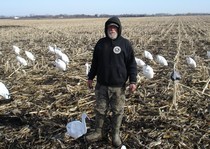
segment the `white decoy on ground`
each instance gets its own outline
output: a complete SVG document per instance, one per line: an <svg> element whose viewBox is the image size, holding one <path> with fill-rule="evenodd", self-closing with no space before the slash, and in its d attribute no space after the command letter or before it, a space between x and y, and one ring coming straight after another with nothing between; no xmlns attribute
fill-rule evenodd
<svg viewBox="0 0 210 149"><path fill-rule="evenodd" d="M53 46L48 46L48 52L54 54L59 53L60 50L60 52L62 51L58 48L57 47L55 44L53 48Z"/></svg>
<svg viewBox="0 0 210 149"><path fill-rule="evenodd" d="M196 62L194 61L195 60L190 57L187 57L186 60L187 60L187 64L190 66L194 68L196 67Z"/></svg>
<svg viewBox="0 0 210 149"><path fill-rule="evenodd" d="M88 75L90 68L90 66L88 62L87 61L85 65L86 67L86 75Z"/></svg>
<svg viewBox="0 0 210 149"><path fill-rule="evenodd" d="M5 85L1 82L0 83L0 96L1 96L6 99L10 99L10 94L8 90Z"/></svg>
<svg viewBox="0 0 210 149"><path fill-rule="evenodd" d="M86 113L82 113L82 121L77 120L70 122L66 125L67 133L69 135L75 139L79 138L80 137L87 133L86 121L84 120L87 118L87 114Z"/></svg>
<svg viewBox="0 0 210 149"><path fill-rule="evenodd" d="M69 64L69 60L68 56L64 53L61 52L60 55L62 57L60 57L66 64L67 66Z"/></svg>
<svg viewBox="0 0 210 149"><path fill-rule="evenodd" d="M152 68L153 67L151 67L148 65L144 65L143 68L143 73L146 78L151 79L154 77L154 72Z"/></svg>
<svg viewBox="0 0 210 149"><path fill-rule="evenodd" d="M63 53L61 50L56 48L55 50L54 48L55 53L57 57L61 58Z"/></svg>
<svg viewBox="0 0 210 149"><path fill-rule="evenodd" d="M166 66L168 66L168 62L167 61L163 56L159 55L156 56L156 61L160 64Z"/></svg>
<svg viewBox="0 0 210 149"><path fill-rule="evenodd" d="M56 58L58 58L62 60L67 64L65 65L68 65L70 61L69 60L68 56L64 53L58 48L57 47L55 44L54 47L50 46L48 46L49 51L48 52L56 55Z"/></svg>
<svg viewBox="0 0 210 149"><path fill-rule="evenodd" d="M207 51L207 56L209 60L210 58L210 51Z"/></svg>
<svg viewBox="0 0 210 149"><path fill-rule="evenodd" d="M57 56L61 57L62 56L62 52L60 48L58 48L55 44L54 47L54 51Z"/></svg>
<svg viewBox="0 0 210 149"><path fill-rule="evenodd" d="M135 56L135 60L137 64L137 66L142 67L145 65L145 62L142 60L136 57Z"/></svg>
<svg viewBox="0 0 210 149"><path fill-rule="evenodd" d="M19 55L20 53L20 48L16 46L13 45L13 49L16 55Z"/></svg>
<svg viewBox="0 0 210 149"><path fill-rule="evenodd" d="M54 54L55 54L55 52L54 47L50 46L48 46L48 50L50 50L47 52Z"/></svg>
<svg viewBox="0 0 210 149"><path fill-rule="evenodd" d="M17 61L22 65L25 66L27 66L27 61L23 58L20 56L16 56Z"/></svg>
<svg viewBox="0 0 210 149"><path fill-rule="evenodd" d="M56 59L54 63L54 64L56 67L57 68L60 70L65 71L66 71L67 67L65 62L60 59Z"/></svg>
<svg viewBox="0 0 210 149"><path fill-rule="evenodd" d="M35 61L35 57L31 52L27 51L25 51L26 56L32 61Z"/></svg>
<svg viewBox="0 0 210 149"><path fill-rule="evenodd" d="M149 51L145 50L144 51L144 55L147 59L152 60L153 60L153 56L152 55Z"/></svg>

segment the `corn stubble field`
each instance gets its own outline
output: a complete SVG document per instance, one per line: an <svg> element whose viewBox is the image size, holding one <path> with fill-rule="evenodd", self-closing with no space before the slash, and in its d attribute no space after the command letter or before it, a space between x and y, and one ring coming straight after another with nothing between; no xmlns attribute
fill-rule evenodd
<svg viewBox="0 0 210 149"><path fill-rule="evenodd" d="M104 23L108 18L99 19L68 19L46 20L0 20L0 81L6 84L11 94L12 101L0 100L0 148L41 148L45 149L70 148L112 148L110 135L108 134L105 140L89 144L85 140L85 136L75 140L66 134L66 124L71 121L77 119L81 119L81 113L85 111L91 120L86 120L88 132L93 131L94 121L94 107L95 101L94 92L87 89L86 83L85 62L91 62L93 48L99 38L104 37ZM154 69L155 74L153 79L147 79L143 76L141 68L138 68L139 73L138 77L137 90L134 94L125 93L127 98L125 109L125 113L121 130L121 136L124 144L128 149L135 148L184 148L188 149L197 148L203 149L210 148L210 87L209 83L210 77L210 61L207 57L206 53L210 48L210 16L180 16L178 17L123 18L120 18L123 26L123 36L127 38L131 41L135 51L135 56L142 59ZM54 44L58 47L70 57L70 62L65 72L57 70L53 65L54 55L48 53L48 46ZM36 59L35 63L30 63L25 67L20 67L17 62L16 57L12 48L13 44L17 46L22 50L21 56L25 57L23 50L31 51L35 55ZM148 50L154 55L159 54L165 57L168 61L168 66L162 66L154 62L146 60L143 55L143 50ZM181 74L181 80L176 83L170 80L170 75L174 68ZM191 56L196 61L197 67L195 68L189 67L186 61L186 56ZM110 132L110 115L107 118L107 132Z"/></svg>

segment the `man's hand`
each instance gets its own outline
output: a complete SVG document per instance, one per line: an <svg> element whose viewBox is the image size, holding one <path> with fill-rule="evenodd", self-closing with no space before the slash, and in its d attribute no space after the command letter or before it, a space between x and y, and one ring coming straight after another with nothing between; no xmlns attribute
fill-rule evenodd
<svg viewBox="0 0 210 149"><path fill-rule="evenodd" d="M129 87L130 92L134 92L136 89L136 84L130 84Z"/></svg>
<svg viewBox="0 0 210 149"><path fill-rule="evenodd" d="M88 80L87 83L87 85L89 89L93 89L92 82L93 84L93 80Z"/></svg>

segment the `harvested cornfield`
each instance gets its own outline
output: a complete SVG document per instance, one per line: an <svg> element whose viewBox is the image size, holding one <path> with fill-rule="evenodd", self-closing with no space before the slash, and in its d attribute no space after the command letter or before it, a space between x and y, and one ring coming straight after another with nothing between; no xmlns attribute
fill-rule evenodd
<svg viewBox="0 0 210 149"><path fill-rule="evenodd" d="M104 140L89 144L85 140L85 136L75 140L66 134L66 124L71 121L77 119L81 119L81 113L85 111L91 120L86 120L88 132L93 131L94 121L94 107L95 101L94 92L87 89L86 83L85 64L87 62L91 63L93 48L99 38L104 37L104 23L108 18L97 18L93 19L73 19L39 20L0 20L0 81L6 85L11 94L11 100L0 100L0 148L13 149L40 148L44 149L73 148L112 148L111 139L109 133ZM184 148L188 149L197 148L210 148L210 64L210 60L207 56L207 51L210 51L210 16L179 16L175 17L121 18L123 29L122 34L131 41L134 48L136 57L143 60L154 69L154 78L150 79L145 78L140 67L138 77L137 89L134 94L126 93L127 99L125 109L125 113L121 130L121 136L124 144L128 149L141 148L154 148L158 149L167 148ZM58 47L69 56L70 62L66 71L60 71L54 67L53 63L55 59L54 55L48 52L48 45ZM164 56L168 62L168 66L162 66L156 62L147 60L143 54L144 49L151 52L154 56L158 54ZM12 49L13 44L21 48L20 55L27 59L28 65L24 67L18 64L15 53ZM181 76L181 80L173 81L169 78L174 69L178 71ZM32 52L36 58L35 62L32 62L26 58L25 50ZM197 67L190 67L186 61L186 57L191 57L196 61ZM107 115L106 132L110 132L110 115Z"/></svg>

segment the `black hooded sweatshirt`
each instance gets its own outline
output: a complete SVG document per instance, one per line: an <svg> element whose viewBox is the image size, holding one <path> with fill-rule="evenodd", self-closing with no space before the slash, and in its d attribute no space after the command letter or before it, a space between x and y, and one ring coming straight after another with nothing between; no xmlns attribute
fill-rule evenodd
<svg viewBox="0 0 210 149"><path fill-rule="evenodd" d="M101 85L113 87L123 87L128 79L129 77L129 82L132 83L136 84L137 66L134 55L134 51L129 41L123 37L121 35L122 28L121 23L118 17L112 17L105 22L105 33L106 37L100 39L97 43L94 49L92 62L90 71L88 75L88 80L93 80L96 75L97 77L97 82ZM118 25L118 36L117 38L113 40L109 38L107 33L108 27L110 23L114 23Z"/></svg>

